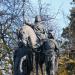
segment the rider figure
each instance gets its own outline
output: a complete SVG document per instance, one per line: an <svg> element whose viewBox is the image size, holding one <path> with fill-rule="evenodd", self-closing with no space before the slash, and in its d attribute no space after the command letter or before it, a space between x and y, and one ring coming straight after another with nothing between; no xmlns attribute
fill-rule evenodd
<svg viewBox="0 0 75 75"><path fill-rule="evenodd" d="M48 30L48 37L51 41L52 39L52 41L55 45L55 50L56 54L59 54L59 48L57 43L55 39L54 38L53 33L52 35L51 30Z"/></svg>
<svg viewBox="0 0 75 75"><path fill-rule="evenodd" d="M46 29L43 23L42 19L43 18L39 15L35 17L35 23L34 30L38 38L40 43L42 44L43 42L47 37Z"/></svg>

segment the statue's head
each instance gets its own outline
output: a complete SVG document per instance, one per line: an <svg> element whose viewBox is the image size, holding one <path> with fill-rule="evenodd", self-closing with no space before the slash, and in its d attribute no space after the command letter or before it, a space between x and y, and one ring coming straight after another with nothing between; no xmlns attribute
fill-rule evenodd
<svg viewBox="0 0 75 75"><path fill-rule="evenodd" d="M48 38L50 39L54 39L54 37L52 33L53 30L48 30Z"/></svg>
<svg viewBox="0 0 75 75"><path fill-rule="evenodd" d="M42 20L41 21L41 16L39 15L35 17L35 22L41 22Z"/></svg>

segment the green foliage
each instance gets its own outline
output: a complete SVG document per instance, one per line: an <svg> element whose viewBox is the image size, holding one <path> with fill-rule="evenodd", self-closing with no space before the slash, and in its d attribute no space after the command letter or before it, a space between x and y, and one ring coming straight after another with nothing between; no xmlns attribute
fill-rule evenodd
<svg viewBox="0 0 75 75"><path fill-rule="evenodd" d="M69 40L69 43L66 45L71 44L71 45L74 49L73 45L75 45L75 41L74 43L75 39L75 7L73 8L72 8L70 12L71 12L70 15L71 16L67 18L71 21L70 22L69 25L65 28L63 30L62 37L63 37ZM65 45L65 44L64 43L64 45Z"/></svg>
<svg viewBox="0 0 75 75"><path fill-rule="evenodd" d="M2 71L0 69L0 75L2 75Z"/></svg>
<svg viewBox="0 0 75 75"><path fill-rule="evenodd" d="M7 50L8 53L13 50L11 48L10 49L4 42L3 47L6 51Z"/></svg>

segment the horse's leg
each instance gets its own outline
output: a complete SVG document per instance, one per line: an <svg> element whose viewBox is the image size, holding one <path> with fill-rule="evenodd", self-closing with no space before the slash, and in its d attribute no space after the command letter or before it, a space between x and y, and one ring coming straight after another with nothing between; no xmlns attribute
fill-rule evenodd
<svg viewBox="0 0 75 75"><path fill-rule="evenodd" d="M53 54L53 65L52 63L53 67L53 75L55 75L55 68L56 70L55 65L55 56Z"/></svg>
<svg viewBox="0 0 75 75"><path fill-rule="evenodd" d="M54 69L54 60L52 59L54 59L52 55L52 51L51 53L48 54L50 55L46 55L45 62L46 67L46 71L47 75L55 75L54 72L55 74Z"/></svg>
<svg viewBox="0 0 75 75"><path fill-rule="evenodd" d="M34 70L35 58L35 54L33 52L32 62L33 60L32 64L33 68L32 70L32 74L30 75L34 75Z"/></svg>
<svg viewBox="0 0 75 75"><path fill-rule="evenodd" d="M50 75L50 71L51 65L50 66L51 62L47 59L49 59L49 56L47 54L45 57L45 60L46 72L47 75Z"/></svg>
<svg viewBox="0 0 75 75"><path fill-rule="evenodd" d="M39 58L39 64L41 72L42 75L44 75L43 71L44 69L43 65L45 62L45 54L44 53L40 53ZM43 52L43 51L42 50L42 52Z"/></svg>
<svg viewBox="0 0 75 75"><path fill-rule="evenodd" d="M43 70L43 64L41 64L39 65L41 70L41 74L44 75Z"/></svg>
<svg viewBox="0 0 75 75"><path fill-rule="evenodd" d="M38 54L35 54L35 58L36 70L36 75L38 75L38 67L39 62L38 58L39 60Z"/></svg>
<svg viewBox="0 0 75 75"><path fill-rule="evenodd" d="M36 61L36 75L38 75L38 63Z"/></svg>
<svg viewBox="0 0 75 75"><path fill-rule="evenodd" d="M55 75L56 70L56 66L55 57L55 52L51 53L53 54L52 57L52 75Z"/></svg>
<svg viewBox="0 0 75 75"><path fill-rule="evenodd" d="M30 65L31 69L28 71L30 71L29 75L33 72L33 54L31 54L30 57ZM35 73L31 74L34 75L34 74Z"/></svg>
<svg viewBox="0 0 75 75"><path fill-rule="evenodd" d="M56 55L55 60L55 69L56 67L55 71L56 75L58 74L58 57Z"/></svg>
<svg viewBox="0 0 75 75"><path fill-rule="evenodd" d="M46 65L46 71L47 75L50 75L50 70L49 61Z"/></svg>

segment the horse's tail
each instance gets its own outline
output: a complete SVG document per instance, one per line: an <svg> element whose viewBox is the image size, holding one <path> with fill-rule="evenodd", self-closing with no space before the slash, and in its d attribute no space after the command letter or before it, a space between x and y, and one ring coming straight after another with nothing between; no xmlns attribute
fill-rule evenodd
<svg viewBox="0 0 75 75"><path fill-rule="evenodd" d="M23 56L21 59L20 64L20 69L19 67L21 74L23 71L22 65L25 60L27 60L27 56Z"/></svg>

